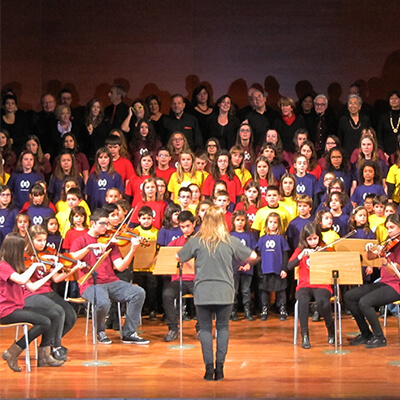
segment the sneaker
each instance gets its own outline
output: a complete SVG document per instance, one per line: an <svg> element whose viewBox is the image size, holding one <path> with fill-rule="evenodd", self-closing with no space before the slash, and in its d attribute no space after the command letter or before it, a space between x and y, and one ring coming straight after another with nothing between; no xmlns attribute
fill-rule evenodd
<svg viewBox="0 0 400 400"><path fill-rule="evenodd" d="M371 338L371 337L372 336L368 337L363 336L360 332L354 339L350 341L350 345L353 346L362 345L366 345Z"/></svg>
<svg viewBox="0 0 400 400"><path fill-rule="evenodd" d="M135 332L129 336L125 337L123 337L122 342L122 343L129 344L134 344L143 345L148 344L151 342L141 337Z"/></svg>
<svg viewBox="0 0 400 400"><path fill-rule="evenodd" d="M320 320L320 316L318 311L314 311L313 315L312 316L312 322L319 322Z"/></svg>
<svg viewBox="0 0 400 400"><path fill-rule="evenodd" d="M98 343L103 344L111 344L112 342L109 338L104 331L100 331L102 332L98 332L97 337Z"/></svg>
<svg viewBox="0 0 400 400"><path fill-rule="evenodd" d="M176 340L178 335L178 332L173 330L169 330L167 334L164 337L164 341L166 342L170 342Z"/></svg>
<svg viewBox="0 0 400 400"><path fill-rule="evenodd" d="M384 347L388 345L387 344L385 337L377 337L373 336L367 343L365 347L365 348L369 349L374 348Z"/></svg>

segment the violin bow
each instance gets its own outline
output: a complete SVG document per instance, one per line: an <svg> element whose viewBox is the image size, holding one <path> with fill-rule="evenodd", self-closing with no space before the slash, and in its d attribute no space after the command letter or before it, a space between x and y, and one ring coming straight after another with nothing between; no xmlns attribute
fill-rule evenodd
<svg viewBox="0 0 400 400"><path fill-rule="evenodd" d="M354 235L357 231L355 228L354 230L353 230L342 237L320 248L316 251L322 251L331 246L337 243Z"/></svg>

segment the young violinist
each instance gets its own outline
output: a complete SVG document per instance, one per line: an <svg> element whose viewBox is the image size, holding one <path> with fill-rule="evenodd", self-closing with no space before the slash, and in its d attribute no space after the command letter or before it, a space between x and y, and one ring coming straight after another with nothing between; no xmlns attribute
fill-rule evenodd
<svg viewBox="0 0 400 400"><path fill-rule="evenodd" d="M37 310L31 307L25 305L23 293L22 285L26 284L38 268L42 268L42 265L38 263L33 263L26 269L23 256L25 244L25 240L16 233L10 233L5 238L0 253L0 324L9 324L23 322L29 323L33 325L28 332L28 342L30 343L42 334L42 338L38 355L38 366L59 366L63 364L63 361L59 361L53 358L50 353L50 348L54 336L55 320L51 320L48 316L43 315L42 310ZM22 372L18 364L18 357L26 347L25 337L21 337L18 341L14 342L7 350L2 353L2 358L7 361L9 368L16 372ZM51 273L37 282L38 286L46 283L58 271L56 267Z"/></svg>
<svg viewBox="0 0 400 400"><path fill-rule="evenodd" d="M50 281L47 281L43 286L40 282L41 278L47 274L47 268L51 269L58 266L58 258L53 251L46 249L47 233L45 229L38 225L35 225L29 228L29 236L26 248L26 254L30 260L44 262L46 266L46 271L42 270L37 270L26 284L24 289L25 305L29 307L48 310L46 314L52 321L57 321L55 324L54 336L51 343L52 349L52 356L58 360L66 361L68 349L61 345L61 339L72 329L76 322L77 318L74 308L52 289ZM68 277L74 274L80 267L78 263L74 267L66 272L61 272L53 275L52 280L56 283L62 282Z"/></svg>
<svg viewBox="0 0 400 400"><path fill-rule="evenodd" d="M122 334L123 338L122 343L147 344L150 342L139 336L136 331L140 320L141 312L145 297L145 292L141 287L119 280L115 274L114 269L122 271L128 268L136 250L140 243L139 239L134 238L129 251L124 258L116 245L99 243L98 238L106 233L108 226L108 212L102 209L96 209L90 217L90 228L88 232L75 240L72 244L70 253L74 258L84 261L87 265L94 266L97 261L106 250L111 246L111 252L97 269L97 283L96 287L97 309L97 339L100 344L111 344L112 342L105 333L105 319L108 313L110 306L110 299L122 302L128 302L126 314L126 318ZM95 290L93 286L93 276L80 286L82 297L93 303L94 299ZM89 272L89 268L85 268L79 271L80 277Z"/></svg>
<svg viewBox="0 0 400 400"><path fill-rule="evenodd" d="M400 280L399 276L400 264L400 217L397 213L388 216L385 223L390 240L381 250L371 244L366 245L368 259L373 259L380 258L382 264L381 273L381 279L377 282L363 285L352 289L347 292L345 296L345 301L355 320L361 333L349 343L352 345L365 345L366 349L377 348L387 346L387 342L380 324L375 308L400 300Z"/></svg>
<svg viewBox="0 0 400 400"><path fill-rule="evenodd" d="M299 266L299 275L295 298L298 302L298 309L302 339L302 347L309 350L311 347L308 328L309 306L311 299L314 298L317 303L319 313L323 316L328 332L328 343L333 345L335 333L330 302L330 298L332 294L332 289L330 285L311 285L309 273L309 254L325 244L322 240L321 228L314 223L308 223L303 228L300 235L299 247L295 250L288 263L287 268L292 271L296 266Z"/></svg>

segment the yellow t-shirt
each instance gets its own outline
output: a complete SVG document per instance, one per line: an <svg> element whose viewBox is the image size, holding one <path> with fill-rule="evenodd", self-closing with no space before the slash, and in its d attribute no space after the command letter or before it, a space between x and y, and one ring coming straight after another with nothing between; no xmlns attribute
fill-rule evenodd
<svg viewBox="0 0 400 400"><path fill-rule="evenodd" d="M10 177L10 175L8 173L4 172L4 178L2 177L0 177L0 184L2 185L6 185Z"/></svg>
<svg viewBox="0 0 400 400"><path fill-rule="evenodd" d="M66 202L60 201L56 203L56 211L57 209L57 204L59 207L56 216L59 226L59 232L64 240L66 234L71 227L69 219L71 210ZM87 216L86 222L88 227L90 227L90 218L91 212L85 200L81 200L78 206L82 206L85 209Z"/></svg>
<svg viewBox="0 0 400 400"><path fill-rule="evenodd" d="M320 232L322 233L322 238L325 243L328 247L332 247L333 246L328 246L336 240L340 239L340 237L338 233L331 229L329 230L324 232Z"/></svg>
<svg viewBox="0 0 400 400"><path fill-rule="evenodd" d="M377 227L385 222L385 217L379 217L375 214L373 214L368 217L368 219L371 231L374 232L376 231Z"/></svg>
<svg viewBox="0 0 400 400"><path fill-rule="evenodd" d="M242 171L238 168L237 168L234 170L240 181L242 187L244 187L248 181L253 179L252 174L246 169L245 168L243 174Z"/></svg>
<svg viewBox="0 0 400 400"><path fill-rule="evenodd" d="M270 208L268 205L262 208L257 211L254 221L251 227L252 229L260 231L260 237L265 234L265 223L269 214L276 211L280 216L283 230L282 235L285 232L289 223L290 217L289 213L286 208L279 204L278 208Z"/></svg>
<svg viewBox="0 0 400 400"><path fill-rule="evenodd" d="M384 241L388 238L388 233L384 223L382 224L380 224L376 229L375 233L378 243L380 243Z"/></svg>
<svg viewBox="0 0 400 400"><path fill-rule="evenodd" d="M153 227L149 229L143 229L140 225L136 227L135 227L133 231L133 233L134 233L150 241L157 241L158 235L159 230L157 228ZM134 271L147 272L151 272L154 268L154 264L149 268L135 268Z"/></svg>
<svg viewBox="0 0 400 400"><path fill-rule="evenodd" d="M298 216L298 213L297 202L290 197L284 197L283 200L279 201L279 204L283 206L288 212L290 216L290 218L289 222Z"/></svg>
<svg viewBox="0 0 400 400"><path fill-rule="evenodd" d="M386 182L395 185L394 193L393 194L392 198L396 203L400 203L400 168L396 165L392 165L389 170L386 178Z"/></svg>
<svg viewBox="0 0 400 400"><path fill-rule="evenodd" d="M177 173L175 172L172 174L168 184L168 191L172 194L172 198L175 203L179 204L177 199L178 197L178 193L181 187L187 187L193 183L197 184L201 189L206 176L201 172L197 170L192 178L190 173L184 173L184 178L182 182L178 184L177 177Z"/></svg>

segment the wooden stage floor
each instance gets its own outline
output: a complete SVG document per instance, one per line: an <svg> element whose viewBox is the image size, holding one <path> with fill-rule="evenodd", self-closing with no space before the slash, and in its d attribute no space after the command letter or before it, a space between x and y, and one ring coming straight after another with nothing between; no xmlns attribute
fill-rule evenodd
<svg viewBox="0 0 400 400"><path fill-rule="evenodd" d="M115 342L111 345L98 345L98 359L110 361L112 365L100 367L84 367L81 362L93 360L93 347L89 336L84 336L84 318L80 317L75 327L64 339L64 345L69 348L69 360L60 368L37 368L34 360L31 374L26 373L24 359L20 357L20 365L24 367L21 373L13 373L0 358L0 398L204 398L361 398L400 398L400 367L388 365L389 361L400 360L400 351L396 317L389 317L387 331L388 347L368 350L363 347L349 347L346 334L355 334L356 324L348 315L343 317L344 349L352 351L345 355L325 355L323 351L334 347L327 345L327 334L323 322L310 323L311 350L303 350L300 345L293 346L293 316L285 322L280 321L273 315L265 323L258 319L253 322L247 321L231 322L230 327L231 338L225 368L225 379L218 382L207 382L202 379L204 372L200 344L196 339L194 321L184 322L184 343L196 345L190 350L173 350L162 339L168 329L159 318L155 323L143 318L143 336L152 340L148 346L129 345L120 343L118 332L108 331L110 338ZM13 329L2 329L0 333L0 348L2 352L11 342L14 334Z"/></svg>

